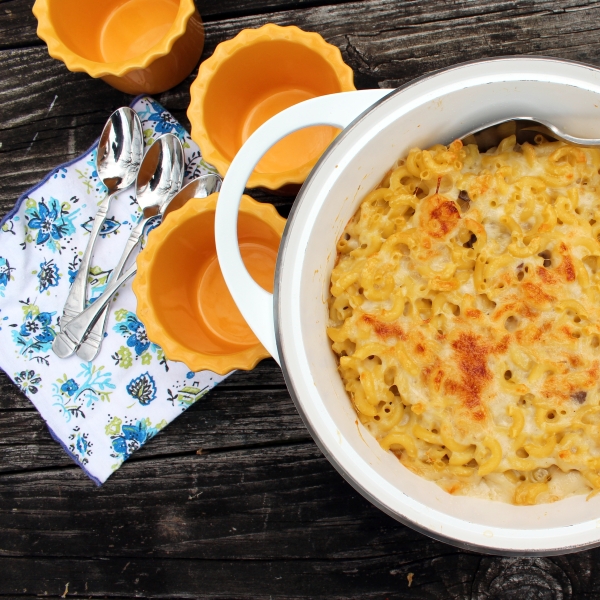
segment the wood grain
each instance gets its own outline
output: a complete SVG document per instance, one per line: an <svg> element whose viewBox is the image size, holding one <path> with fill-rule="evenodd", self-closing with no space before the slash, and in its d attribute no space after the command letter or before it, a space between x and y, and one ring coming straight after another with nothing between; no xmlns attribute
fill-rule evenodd
<svg viewBox="0 0 600 600"><path fill-rule="evenodd" d="M34 0L2 0L0 3L0 49L17 48L36 45L42 45L43 41L36 36L37 21L31 11L34 3Z"/></svg>

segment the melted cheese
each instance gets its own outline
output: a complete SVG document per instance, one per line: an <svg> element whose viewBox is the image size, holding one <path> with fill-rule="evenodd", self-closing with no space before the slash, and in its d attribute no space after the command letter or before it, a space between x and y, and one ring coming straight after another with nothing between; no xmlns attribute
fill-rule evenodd
<svg viewBox="0 0 600 600"><path fill-rule="evenodd" d="M600 488L600 225L600 151L557 142L517 145L513 135L485 154L460 142L427 150L413 149L363 201L338 242L338 260L331 277L329 338L338 357L341 377L360 418L369 431L408 468L454 494L464 494L519 504L544 503Z"/></svg>

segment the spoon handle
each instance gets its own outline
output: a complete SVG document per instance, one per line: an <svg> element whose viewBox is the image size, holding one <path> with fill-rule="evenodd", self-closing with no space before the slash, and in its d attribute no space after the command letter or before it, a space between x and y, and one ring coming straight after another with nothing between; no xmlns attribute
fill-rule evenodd
<svg viewBox="0 0 600 600"><path fill-rule="evenodd" d="M68 351L68 345L63 334L64 329L72 319L84 310L86 302L88 277L89 268L93 254L94 245L99 235L110 205L113 194L109 191L100 204L96 213L87 246L82 257L77 274L70 289L65 303L60 321L60 330L55 339L52 346L53 350L59 357L63 358L73 353Z"/></svg>
<svg viewBox="0 0 600 600"><path fill-rule="evenodd" d="M107 318L109 312L107 304L102 312L98 317L93 327L88 330L85 339L81 343L76 352L78 357L84 360L89 361L93 360L98 354L103 337ZM129 258L132 254L142 235L145 226L151 217L145 217L142 215L131 232L123 252L118 263L111 273L109 283L120 276Z"/></svg>
<svg viewBox="0 0 600 600"><path fill-rule="evenodd" d="M90 332L112 298L119 288L136 273L138 265L134 264L119 277L111 279L101 296L96 299L96 301L71 320L62 331L64 346L70 350L70 354L76 351L81 341Z"/></svg>

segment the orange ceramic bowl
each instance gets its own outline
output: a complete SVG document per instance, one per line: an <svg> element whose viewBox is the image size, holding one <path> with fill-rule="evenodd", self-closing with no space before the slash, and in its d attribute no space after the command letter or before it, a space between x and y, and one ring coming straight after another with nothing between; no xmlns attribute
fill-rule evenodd
<svg viewBox="0 0 600 600"><path fill-rule="evenodd" d="M214 236L214 220L218 193L207 198L190 200L181 208L168 215L164 223L149 235L147 245L137 258L138 271L132 287L137 299L137 315L144 324L150 340L162 347L168 359L184 362L192 372L207 369L222 375L236 369L252 369L260 360L269 356L241 315L226 286L217 259ZM242 257L253 278L267 291L273 292L275 266L278 249L285 223L272 205L258 202L243 195L238 222L238 236Z"/></svg>
<svg viewBox="0 0 600 600"><path fill-rule="evenodd" d="M204 41L204 30L193 0L36 0L32 11L38 20L38 36L46 42L51 56L64 62L69 70L86 72L94 78L100 78L119 90L132 94L163 92L180 83L195 68L202 52Z"/></svg>
<svg viewBox="0 0 600 600"><path fill-rule="evenodd" d="M355 90L352 70L343 61L339 49L329 44L318 34L305 32L294 26L281 27L271 23L255 30L244 30L234 38L218 45L213 55L201 64L198 75L191 87L191 102L187 113L192 126L191 136L200 146L204 159L215 166L223 177L233 158L248 137L261 125L275 114L290 106L314 97L339 92ZM329 126L317 126L295 132L279 142L262 157L248 183L248 187L264 187L275 190L289 184L301 184L323 152L339 131Z"/></svg>

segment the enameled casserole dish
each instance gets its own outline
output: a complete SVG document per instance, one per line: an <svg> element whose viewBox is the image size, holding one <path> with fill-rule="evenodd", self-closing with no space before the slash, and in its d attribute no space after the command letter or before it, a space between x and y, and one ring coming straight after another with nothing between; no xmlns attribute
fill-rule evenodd
<svg viewBox="0 0 600 600"><path fill-rule="evenodd" d="M267 349L279 361L295 404L319 447L336 468L362 494L389 515L430 536L466 548L492 553L518 555L548 555L578 551L600 544L600 495L571 497L552 504L517 506L450 494L403 468L393 454L384 451L358 421L341 381L326 330L328 315L327 303L331 273L336 257L336 242L366 193L376 187L394 162L415 146L423 148L438 143L446 144L486 124L519 117L541 118L578 137L600 137L600 71L592 66L556 59L532 57L513 57L466 63L423 77L394 91L376 90L326 96L293 107L271 119L248 140L231 165L222 188L215 222L217 251L226 282L244 317ZM287 133L314 124L328 124L345 128L314 168L301 190L287 224L279 253L273 297L254 283L243 266L236 243L237 208L247 179L263 153Z"/></svg>

